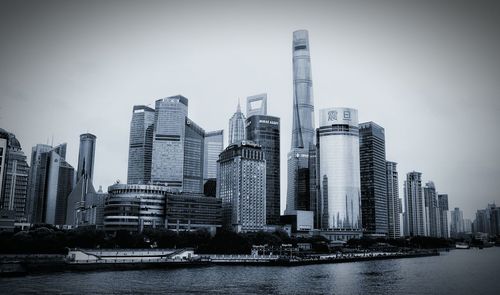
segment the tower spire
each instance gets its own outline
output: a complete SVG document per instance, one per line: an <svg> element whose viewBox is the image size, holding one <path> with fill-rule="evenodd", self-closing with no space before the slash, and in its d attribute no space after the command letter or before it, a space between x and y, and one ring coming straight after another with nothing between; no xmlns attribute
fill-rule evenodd
<svg viewBox="0 0 500 295"><path fill-rule="evenodd" d="M237 114L238 113L242 112L241 111L240 102L240 98L238 97Z"/></svg>

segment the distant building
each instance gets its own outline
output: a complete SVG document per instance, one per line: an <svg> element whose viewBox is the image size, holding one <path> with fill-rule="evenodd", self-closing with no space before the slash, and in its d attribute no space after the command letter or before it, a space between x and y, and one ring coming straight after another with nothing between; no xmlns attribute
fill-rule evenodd
<svg viewBox="0 0 500 295"><path fill-rule="evenodd" d="M16 222L26 222L27 218L27 199L28 185L29 167L24 153L19 142L13 133L8 133L4 130L0 128L0 176L2 179L0 181L2 189L0 191L0 207L4 209L14 211ZM5 141L7 142L7 146L5 148Z"/></svg>
<svg viewBox="0 0 500 295"><path fill-rule="evenodd" d="M359 141L360 163L361 195L361 209L364 234L376 237L383 237L388 235L388 220L386 167L385 144L385 131L382 127L373 122L359 123Z"/></svg>
<svg viewBox="0 0 500 295"><path fill-rule="evenodd" d="M451 213L450 232L450 236L454 238L458 238L460 234L464 233L464 225L463 212L458 208L453 208L455 209L449 213Z"/></svg>
<svg viewBox="0 0 500 295"><path fill-rule="evenodd" d="M133 107L132 119L130 126L129 152L128 157L128 167L127 184L148 184L151 180L152 151L154 126L155 110L149 107L141 105Z"/></svg>
<svg viewBox="0 0 500 295"><path fill-rule="evenodd" d="M421 173L413 171L407 174L406 182L404 182L405 204L404 220L405 236L422 236L425 234L424 225L424 216L423 199L422 192Z"/></svg>
<svg viewBox="0 0 500 295"><path fill-rule="evenodd" d="M261 94L255 95L247 97L247 113L246 117L249 118L250 116L257 115L267 115L267 96L266 92Z"/></svg>
<svg viewBox="0 0 500 295"><path fill-rule="evenodd" d="M203 229L210 231L211 235L215 235L217 228L220 228L222 223L221 203L221 199L212 197L208 197L192 194L184 193L180 194L176 193L166 193L165 212L165 227L170 230L177 231L193 231Z"/></svg>
<svg viewBox="0 0 500 295"><path fill-rule="evenodd" d="M236 111L230 119L229 121L228 144L238 143L241 141L245 140L246 137L245 132L245 115L241 112L240 103L238 102L237 110Z"/></svg>
<svg viewBox="0 0 500 295"><path fill-rule="evenodd" d="M259 145L246 141L242 141L237 144L232 144L225 149L220 155L218 163L217 190L217 197L222 200L222 209L223 225L225 228L240 232L258 231L263 230L266 225L266 163L264 153L262 149Z"/></svg>
<svg viewBox="0 0 500 295"><path fill-rule="evenodd" d="M424 235L432 237L438 237L439 218L438 217L439 212L438 205L437 194L435 186L433 182L429 180L423 189L424 197L424 222L425 226L424 231Z"/></svg>
<svg viewBox="0 0 500 295"><path fill-rule="evenodd" d="M41 154L40 161L40 172L37 178L38 195L36 205L35 223L45 223L58 225L62 225L66 224L67 201L73 187L73 181L75 172L73 167L65 161L66 151L66 142L51 149L47 152Z"/></svg>
<svg viewBox="0 0 500 295"><path fill-rule="evenodd" d="M204 146L204 158L203 175L204 183L210 179L215 179L217 176L217 162L219 155L224 149L224 135L223 130L216 130L218 131L207 132L205 133Z"/></svg>
<svg viewBox="0 0 500 295"><path fill-rule="evenodd" d="M185 126L183 162L183 187L182 191L188 193L194 193L199 194L203 193L204 177L204 150L205 146L204 142L205 136L205 131L191 120L186 118Z"/></svg>
<svg viewBox="0 0 500 295"><path fill-rule="evenodd" d="M90 133L80 134L80 143L78 161L78 168L76 178L76 184L68 198L67 202L66 223L67 225L80 226L89 224L89 216L86 216L87 212L87 209L91 208L92 199L93 199L96 192L92 182L93 176L93 171L95 155L96 140L96 136Z"/></svg>
<svg viewBox="0 0 500 295"><path fill-rule="evenodd" d="M397 163L388 161L386 163L387 194L388 222L388 237L394 239L401 237L400 218L401 212L400 207L398 175L397 168Z"/></svg>
<svg viewBox="0 0 500 295"><path fill-rule="evenodd" d="M319 205L321 209L322 223L322 229L334 232L335 236L329 235L329 239L346 241L351 238L359 237L362 232L360 181L359 141L358 118L357 110L348 108L330 108L320 110L320 126L317 130L319 165L318 171L319 187Z"/></svg>
<svg viewBox="0 0 500 295"><path fill-rule="evenodd" d="M439 224L438 237L445 238L449 238L448 223L448 195L446 194L438 194L438 200Z"/></svg>
<svg viewBox="0 0 500 295"><path fill-rule="evenodd" d="M266 162L266 222L270 225L277 225L280 221L280 119L276 117L264 115L251 115L246 121L246 133L247 139L256 143L261 146Z"/></svg>

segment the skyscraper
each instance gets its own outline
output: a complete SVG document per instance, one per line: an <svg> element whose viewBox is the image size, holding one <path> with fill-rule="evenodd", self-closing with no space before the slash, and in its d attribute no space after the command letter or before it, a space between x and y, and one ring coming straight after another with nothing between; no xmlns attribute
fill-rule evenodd
<svg viewBox="0 0 500 295"><path fill-rule="evenodd" d="M156 184L163 184L181 191L183 186L184 150L185 124L188 111L188 99L180 95L178 95L157 100L155 104L155 117L152 158L151 181Z"/></svg>
<svg viewBox="0 0 500 295"><path fill-rule="evenodd" d="M184 141L183 182L183 191L190 193L197 193L201 194L203 191L204 149L204 141L205 131L191 120L186 117Z"/></svg>
<svg viewBox="0 0 500 295"><path fill-rule="evenodd" d="M53 148L49 151L41 154L40 161L40 173L37 179L38 194L36 204L36 212L35 223L46 223L51 224L64 225L66 221L67 203L68 197L72 190L74 175L74 168L65 161L66 151L66 142Z"/></svg>
<svg viewBox="0 0 500 295"><path fill-rule="evenodd" d="M405 229L405 236L424 236L424 229L423 198L422 196L421 173L413 171L414 172L407 173L407 177L404 183L405 203L404 221Z"/></svg>
<svg viewBox="0 0 500 295"><path fill-rule="evenodd" d="M261 94L255 95L247 97L247 109L246 107L247 114L247 118L248 118L253 115L267 115L267 96L266 92Z"/></svg>
<svg viewBox="0 0 500 295"><path fill-rule="evenodd" d="M36 146L32 147L29 178L28 191L27 212L28 222L34 223L36 219L37 205L38 197L40 193L39 183L42 172L41 167L41 162L42 154L50 151L53 147L49 145L43 144L37 144Z"/></svg>
<svg viewBox="0 0 500 295"><path fill-rule="evenodd" d="M438 217L439 212L438 206L436 189L434 184L432 181L428 181L423 189L424 197L424 225L425 223L424 234L427 236L434 237L438 237L438 225L440 221Z"/></svg>
<svg viewBox="0 0 500 295"><path fill-rule="evenodd" d="M438 200L439 224L438 237L447 238L449 237L448 226L448 195L446 194L438 194Z"/></svg>
<svg viewBox="0 0 500 295"><path fill-rule="evenodd" d="M78 161L78 168L76 178L76 184L68 197L66 213L66 224L71 225L84 225L89 223L89 219L86 215L86 210L90 208L93 199L96 192L92 182L93 176L93 171L95 154L96 136L90 133L80 134L80 141Z"/></svg>
<svg viewBox="0 0 500 295"><path fill-rule="evenodd" d="M3 181L3 188L0 192L0 207L14 212L16 221L26 222L27 218L27 210L26 212L27 202L28 178L29 169L24 152L23 152L20 144L14 134L9 133L8 141L5 158L0 150L0 157L4 158L0 160L0 162L4 161L2 166L5 165ZM5 134L6 132L2 129L0 129L0 133ZM0 137L4 137L1 134ZM4 149L1 146L0 149Z"/></svg>
<svg viewBox="0 0 500 295"><path fill-rule="evenodd" d="M229 122L229 127L228 144L238 143L246 138L245 131L245 119L246 119L243 113L241 112L240 103L238 102L237 110L236 111L230 119Z"/></svg>
<svg viewBox="0 0 500 295"><path fill-rule="evenodd" d="M368 235L373 236L385 236L388 234L387 197L386 162L385 153L385 131L382 127L373 122L359 123L360 170L361 184L361 204L363 227L364 232Z"/></svg>
<svg viewBox="0 0 500 295"><path fill-rule="evenodd" d="M357 110L348 108L329 108L320 110L320 126L317 130L319 157L319 208L321 208L322 224L322 229L336 231L340 235L335 239L347 240L361 235L362 225L360 206L360 173L358 117Z"/></svg>
<svg viewBox="0 0 500 295"><path fill-rule="evenodd" d="M308 31L304 30L298 30L293 33L292 51L293 55L293 117L291 151L288 154L288 167L287 171L288 177L287 200L286 211L299 210L312 210L311 201L315 199L315 182L311 183L310 166L311 162L309 159L311 152L315 154L314 121L314 113L311 70Z"/></svg>
<svg viewBox="0 0 500 295"><path fill-rule="evenodd" d="M266 220L267 224L274 225L279 224L280 214L280 119L276 117L264 115L251 115L246 121L246 131L247 139L256 143L261 146L266 162Z"/></svg>
<svg viewBox="0 0 500 295"><path fill-rule="evenodd" d="M3 191L5 174L6 170L8 145L10 136L9 132L5 131L5 130L0 128L0 196Z"/></svg>
<svg viewBox="0 0 500 295"><path fill-rule="evenodd" d="M386 163L387 195L388 233L388 237L393 239L401 237L400 230L400 215L399 190L398 180L397 163L388 161Z"/></svg>
<svg viewBox="0 0 500 295"><path fill-rule="evenodd" d="M128 167L127 184L148 184L151 179L151 173L152 151L155 110L146 106L141 105L133 107L133 112L130 127L129 154L128 155Z"/></svg>
<svg viewBox="0 0 500 295"><path fill-rule="evenodd" d="M454 210L450 212L451 219L450 226L450 236L454 238L458 238L460 234L464 233L464 228L463 211L458 208L454 208Z"/></svg>
<svg viewBox="0 0 500 295"><path fill-rule="evenodd" d="M223 130L214 131L205 133L204 156L204 168L203 177L205 183L209 179L216 179L217 175L217 162L219 155L223 150L224 141Z"/></svg>
<svg viewBox="0 0 500 295"><path fill-rule="evenodd" d="M246 141L242 141L237 144L232 144L225 149L220 155L218 162L217 193L217 197L222 200L222 210L223 226L228 229L238 232L258 231L263 230L266 223L266 162L264 158L264 153L259 145Z"/></svg>

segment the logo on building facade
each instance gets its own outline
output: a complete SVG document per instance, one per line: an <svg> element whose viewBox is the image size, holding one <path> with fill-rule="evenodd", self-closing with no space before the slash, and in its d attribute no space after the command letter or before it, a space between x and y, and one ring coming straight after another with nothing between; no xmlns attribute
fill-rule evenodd
<svg viewBox="0 0 500 295"><path fill-rule="evenodd" d="M328 121L336 121L337 119L337 111L329 111L328 114Z"/></svg>
<svg viewBox="0 0 500 295"><path fill-rule="evenodd" d="M350 111L344 111L344 118L345 120L349 120L351 119L351 115Z"/></svg>

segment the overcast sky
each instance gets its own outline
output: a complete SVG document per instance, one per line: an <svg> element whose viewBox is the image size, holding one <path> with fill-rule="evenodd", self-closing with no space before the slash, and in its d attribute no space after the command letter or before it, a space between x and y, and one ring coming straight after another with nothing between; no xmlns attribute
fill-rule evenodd
<svg viewBox="0 0 500 295"><path fill-rule="evenodd" d="M129 130L133 104L154 104L155 99L181 94L189 98L189 117L206 130L225 129L225 144L229 119L236 109L238 97L243 103L247 96L268 92L268 113L281 118L281 206L284 211L286 195L286 155L290 148L292 115L292 31L299 29L309 29L315 111L325 107L344 106L358 108L360 121L374 121L386 129L386 159L398 162L401 198L403 181L408 171L422 171L424 181L433 180L439 193L448 193L450 206L463 208L465 218L472 218L476 210L494 202L500 205L500 118L500 6L493 1L301 1L297 2L215 1L64 1L0 1L0 127L15 133L28 157L32 146L38 143L68 143L67 160L76 168L80 133L91 132L97 136L94 185L106 188L117 179L126 182Z"/></svg>

